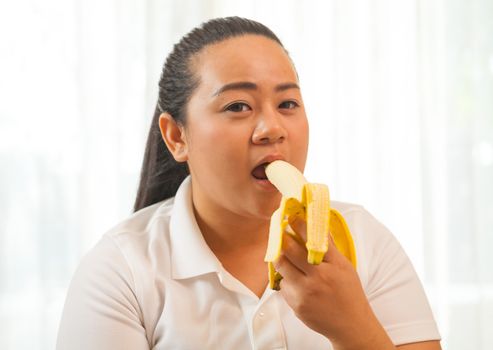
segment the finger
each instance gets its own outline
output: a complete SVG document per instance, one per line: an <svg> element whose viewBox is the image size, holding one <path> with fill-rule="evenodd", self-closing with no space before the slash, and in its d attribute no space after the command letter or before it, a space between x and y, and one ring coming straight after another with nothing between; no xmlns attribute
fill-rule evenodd
<svg viewBox="0 0 493 350"><path fill-rule="evenodd" d="M334 254L338 253L337 252L337 249L335 245L335 242L332 236L329 231L329 235L328 249L324 256L323 261L328 262L332 261L334 258Z"/></svg>
<svg viewBox="0 0 493 350"><path fill-rule="evenodd" d="M305 243L307 239L307 228L306 221L299 217L293 216L289 218L289 223L293 230L302 238ZM329 245L328 250L324 256L323 261L327 262L338 258L338 255L342 255L337 249L331 233L327 233L329 237Z"/></svg>
<svg viewBox="0 0 493 350"><path fill-rule="evenodd" d="M331 234L329 232L329 244L328 249L324 257L323 261L330 262L340 261L341 258L345 258L343 254L338 250L335 242Z"/></svg>
<svg viewBox="0 0 493 350"><path fill-rule="evenodd" d="M285 255L281 255L273 264L275 269L283 276L283 280L290 281L299 279L305 276L304 272L300 270L294 265L291 262Z"/></svg>
<svg viewBox="0 0 493 350"><path fill-rule="evenodd" d="M291 306L291 305L295 305L295 304L300 298L299 294L300 282L303 282L299 279L297 280L283 279L282 285L279 292L287 303Z"/></svg>
<svg viewBox="0 0 493 350"><path fill-rule="evenodd" d="M285 235L283 239L282 255L283 255L298 269L307 274L313 267L307 261L307 251L304 245L300 245L295 238L290 235Z"/></svg>
<svg viewBox="0 0 493 350"><path fill-rule="evenodd" d="M307 238L306 229L306 221L296 216L290 216L288 220L289 224L291 227L295 232L297 234L301 237L304 242L306 242Z"/></svg>
<svg viewBox="0 0 493 350"><path fill-rule="evenodd" d="M306 245L306 243L300 235L298 234L297 234L289 225L285 228L284 233L288 235L296 241L300 246L305 247Z"/></svg>

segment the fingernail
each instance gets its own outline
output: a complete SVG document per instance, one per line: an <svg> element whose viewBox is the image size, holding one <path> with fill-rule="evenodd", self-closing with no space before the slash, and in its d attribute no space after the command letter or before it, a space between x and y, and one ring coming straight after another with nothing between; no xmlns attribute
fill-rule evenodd
<svg viewBox="0 0 493 350"><path fill-rule="evenodd" d="M288 218L288 222L290 225L294 225L296 226L299 220L300 219L296 216L291 216Z"/></svg>

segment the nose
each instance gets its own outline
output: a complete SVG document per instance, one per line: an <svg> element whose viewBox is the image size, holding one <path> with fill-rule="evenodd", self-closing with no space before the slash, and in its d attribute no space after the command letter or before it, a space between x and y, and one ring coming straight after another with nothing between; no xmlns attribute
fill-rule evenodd
<svg viewBox="0 0 493 350"><path fill-rule="evenodd" d="M255 128L254 132L252 136L252 142L255 144L267 144L280 142L284 141L287 136L287 132L283 125L281 120L282 116L275 115L275 112L265 112L258 118L258 122Z"/></svg>

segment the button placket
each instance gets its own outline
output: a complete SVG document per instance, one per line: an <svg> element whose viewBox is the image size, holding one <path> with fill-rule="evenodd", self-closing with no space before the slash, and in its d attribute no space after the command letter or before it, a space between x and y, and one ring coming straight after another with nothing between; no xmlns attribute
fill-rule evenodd
<svg viewBox="0 0 493 350"><path fill-rule="evenodd" d="M260 304L252 319L252 332L254 347L255 350L274 349L285 349L285 340L283 334L282 326L275 299L275 297L272 297Z"/></svg>

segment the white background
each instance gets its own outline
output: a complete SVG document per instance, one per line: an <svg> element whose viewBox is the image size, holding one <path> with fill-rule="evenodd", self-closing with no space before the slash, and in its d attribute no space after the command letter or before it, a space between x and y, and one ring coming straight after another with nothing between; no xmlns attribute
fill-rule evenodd
<svg viewBox="0 0 493 350"><path fill-rule="evenodd" d="M310 152L305 175L313 182L328 183L333 199L362 204L395 234L411 258L423 282L442 333L444 350L489 349L493 341L493 131L493 0L259 1L59 0L0 0L0 349L53 349L67 285L80 259L108 229L131 213L147 134L157 95L157 82L166 56L181 36L205 20L218 16L239 15L261 21L277 33L293 58L298 71L311 126Z"/></svg>

